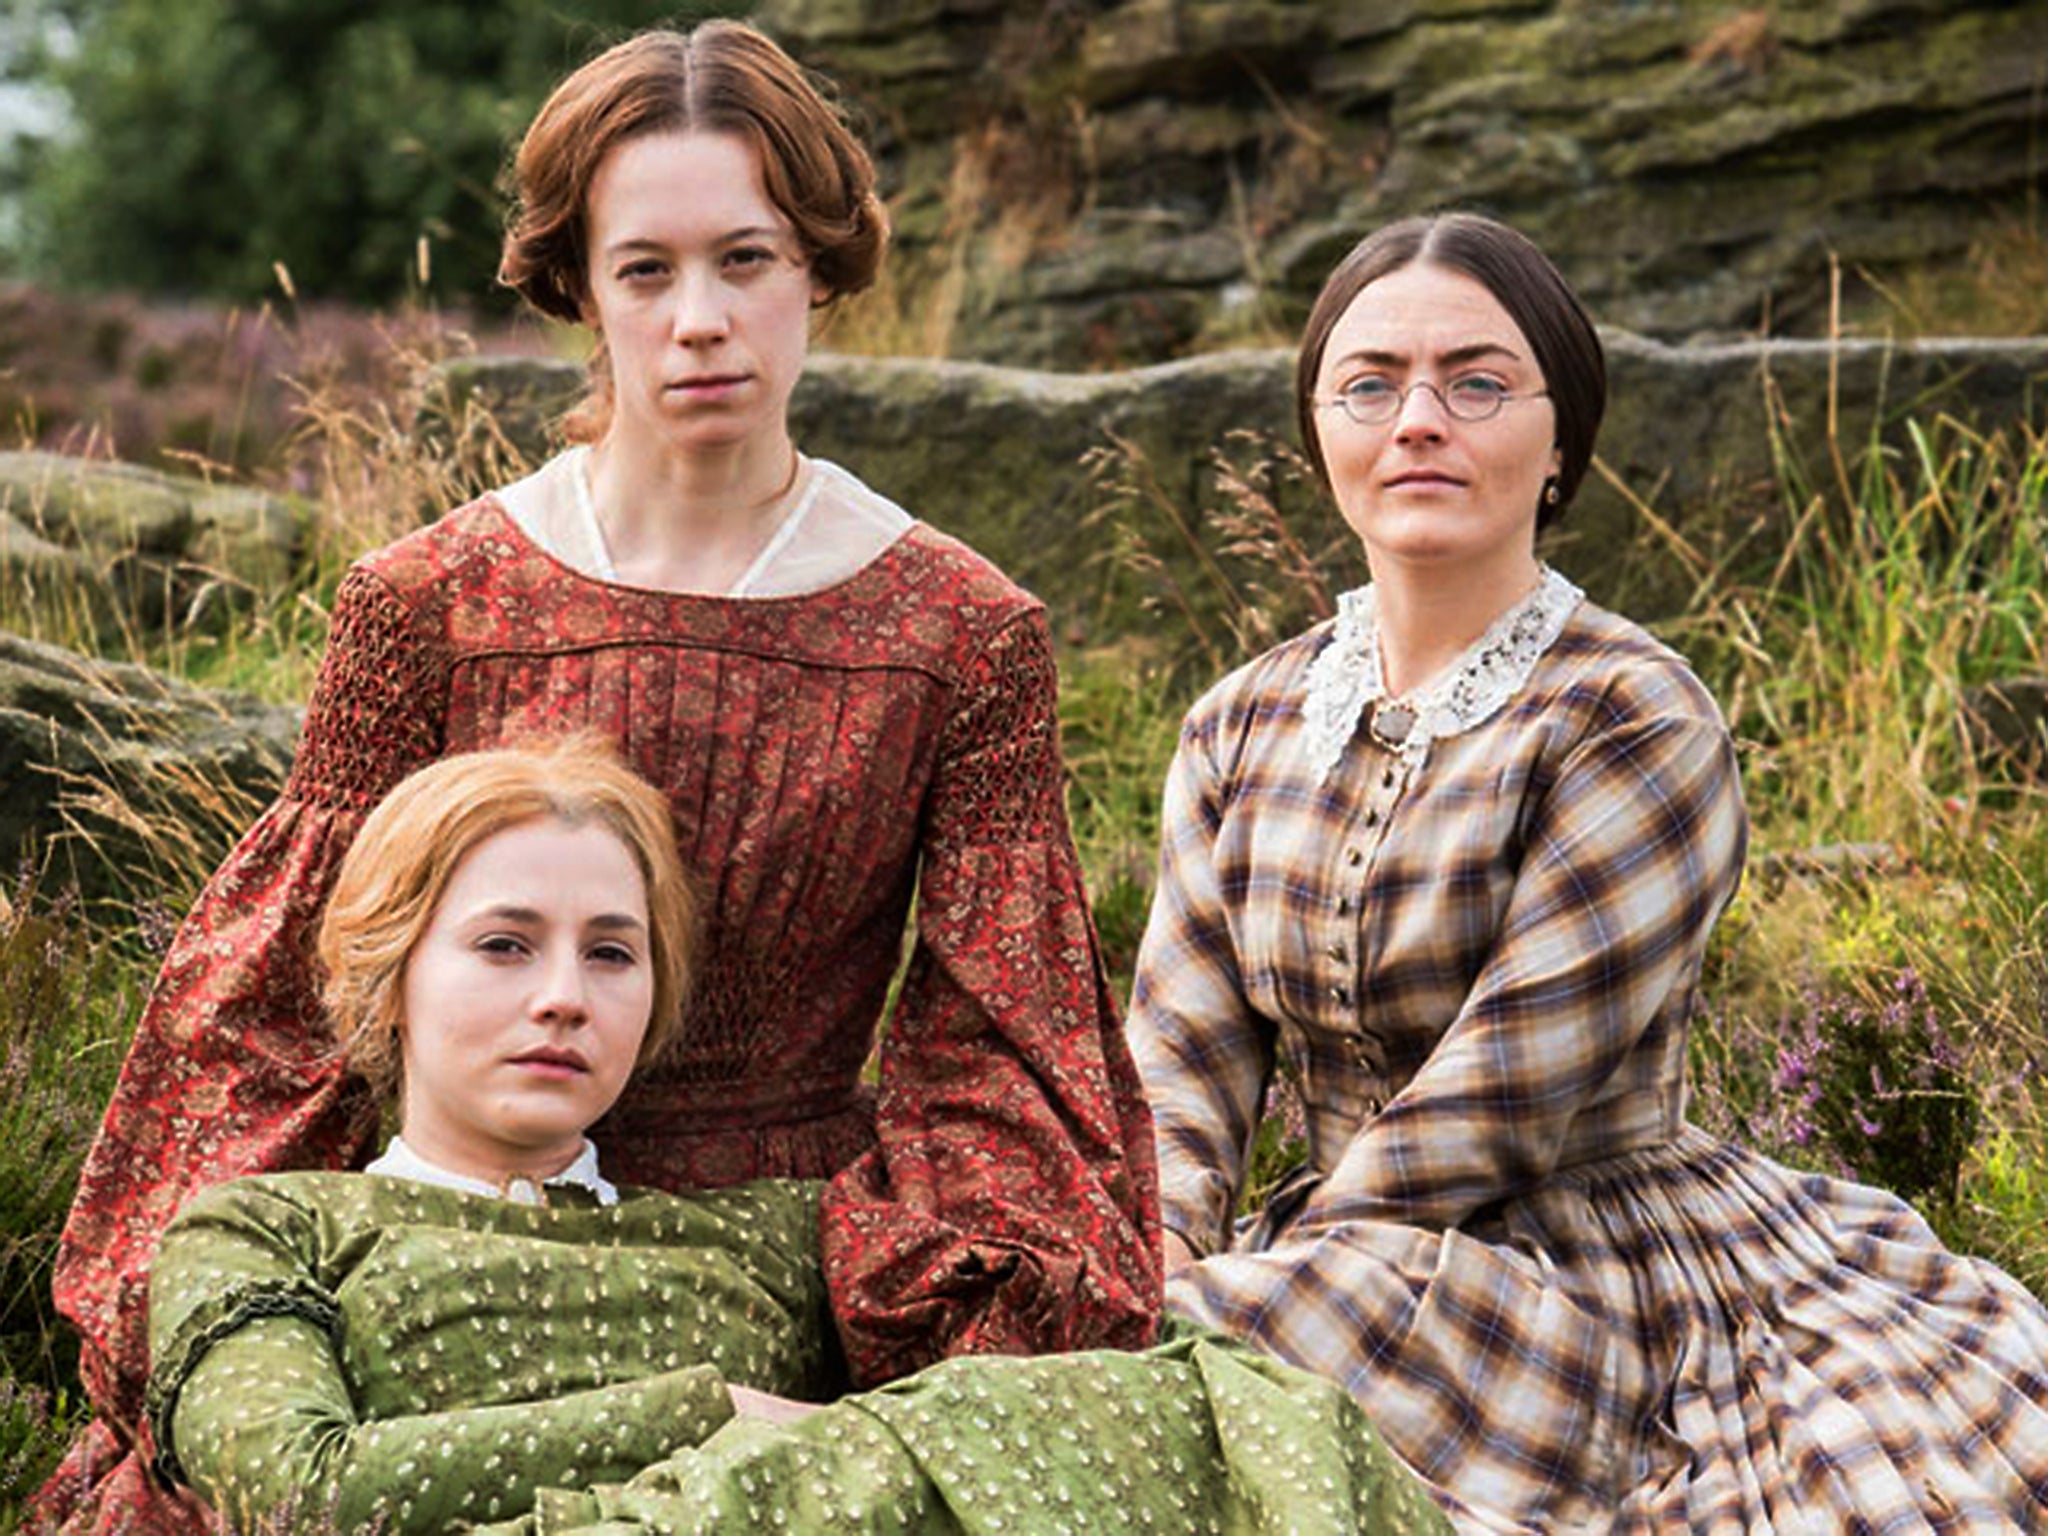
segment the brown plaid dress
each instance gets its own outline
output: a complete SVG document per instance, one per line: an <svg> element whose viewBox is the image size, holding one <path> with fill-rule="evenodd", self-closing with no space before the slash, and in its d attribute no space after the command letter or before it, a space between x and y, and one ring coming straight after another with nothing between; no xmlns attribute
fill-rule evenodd
<svg viewBox="0 0 2048 1536"><path fill-rule="evenodd" d="M1732 743L1715 704L1680 658L1625 620L1581 603L1501 709L1434 742L1416 767L1359 730L1326 780L1305 748L1305 679L1332 626L1293 639L1222 681L1189 713L1166 795L1160 884L1140 962L1130 1029L1157 1117L1166 1222L1205 1257L1168 1284L1169 1309L1341 1380L1469 1529L1877 1532L2048 1530L2048 1311L1993 1265L1947 1253L1913 1211L1885 1192L1786 1169L1686 1124L1686 1023L1709 929L1739 882L1747 831ZM1265 1091L1277 1071L1293 1081L1305 1106L1310 1166L1257 1220L1234 1230L1230 1218Z"/></svg>

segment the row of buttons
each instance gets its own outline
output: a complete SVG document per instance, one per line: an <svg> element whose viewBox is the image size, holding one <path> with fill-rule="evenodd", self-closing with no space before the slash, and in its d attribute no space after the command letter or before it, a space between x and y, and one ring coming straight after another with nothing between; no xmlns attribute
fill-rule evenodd
<svg viewBox="0 0 2048 1536"><path fill-rule="evenodd" d="M1354 844L1344 850L1344 859L1347 866L1355 870L1363 865L1367 854L1362 847ZM1328 945L1325 951L1326 957L1335 963L1344 964L1350 957L1344 942L1338 941ZM1330 995L1337 1004L1348 1007L1352 1000L1352 991L1346 984L1336 983L1330 989ZM1382 818L1380 807L1368 805L1362 818L1365 827L1369 829L1378 827ZM1353 909L1351 895L1344 893L1338 896L1335 906L1338 916L1350 916ZM1382 771L1381 788L1392 788L1397 778L1395 769L1390 765Z"/></svg>

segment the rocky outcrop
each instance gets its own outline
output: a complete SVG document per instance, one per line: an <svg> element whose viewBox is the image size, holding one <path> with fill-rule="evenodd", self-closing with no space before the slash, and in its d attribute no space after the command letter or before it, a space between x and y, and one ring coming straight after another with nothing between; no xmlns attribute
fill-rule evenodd
<svg viewBox="0 0 2048 1536"><path fill-rule="evenodd" d="M13 600L36 606L58 605L89 622L121 617L147 629L199 620L211 602L232 603L245 593L280 590L287 582L300 552L300 518L287 502L262 492L100 460L37 452L0 452L0 578Z"/></svg>
<svg viewBox="0 0 2048 1536"><path fill-rule="evenodd" d="M1355 553L1326 504L1297 474L1259 464L1293 438L1291 354L1272 350L1221 353L1115 374L1057 374L971 363L815 356L792 401L793 432L808 452L842 462L919 516L968 540L1049 600L1072 636L1098 638L1137 622L1130 564L1116 560L1117 534L1091 522L1119 475L1142 480L1117 519L1163 562L1155 579L1179 583L1194 603L1220 601L1214 571L1168 509L1190 516L1219 507L1216 450L1249 471L1335 581L1357 573ZM2048 378L2048 341L1932 342L1905 346L1787 342L1681 347L1609 332L1610 408L1600 441L1600 464L1553 542L1552 557L1598 596L1652 618L1686 596L1678 560L1622 562L1623 552L1643 550L1641 501L1678 537L1707 552L1737 533L1769 546L1774 528L1784 527L1785 483L1816 485L1832 473L1829 422L1847 460L1941 411L1989 430L2040 419ZM471 358L448 370L449 414L487 420L501 396L529 454L543 451L540 431L580 390L582 370L569 364ZM1210 527L1202 535L1206 556L1228 543ZM1143 461L1104 462L1121 444Z"/></svg>
<svg viewBox="0 0 2048 1536"><path fill-rule="evenodd" d="M1819 334L1832 255L1849 277L1853 314L1881 311L1908 271L1930 292L1966 268L1971 250L2025 227L2043 175L2041 61L2048 56L2048 7L2000 0L1645 0L1082 0L761 0L755 13L804 59L839 78L874 121L899 229L899 310L961 355L1035 366L1130 366L1246 334L1290 333L1328 268L1360 235L1392 217L1449 205L1479 207L1521 226L1557 259L1603 321L1669 339L1732 331Z"/></svg>
<svg viewBox="0 0 2048 1536"><path fill-rule="evenodd" d="M53 885L75 884L90 897L127 892L170 900L190 892L281 783L297 739L300 711L188 687L140 666L102 662L0 632L0 841L0 873L9 878L27 863Z"/></svg>

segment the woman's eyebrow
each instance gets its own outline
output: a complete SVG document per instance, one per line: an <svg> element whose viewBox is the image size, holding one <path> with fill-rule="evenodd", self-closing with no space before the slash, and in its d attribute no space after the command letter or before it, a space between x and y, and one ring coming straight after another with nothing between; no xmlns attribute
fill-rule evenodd
<svg viewBox="0 0 2048 1536"><path fill-rule="evenodd" d="M528 923L538 923L541 919L541 913L535 908L508 903L497 903L478 909L471 914L471 920L492 920Z"/></svg>
<svg viewBox="0 0 2048 1536"><path fill-rule="evenodd" d="M472 921L485 920L532 924L543 922L542 912L535 908L506 903L492 905L479 910L472 915ZM606 913L593 916L588 921L589 927L607 930L639 930L646 926L639 918L627 913Z"/></svg>
<svg viewBox="0 0 2048 1536"><path fill-rule="evenodd" d="M1438 354L1437 361L1443 367L1455 367L1492 356L1498 356L1517 361L1522 360L1519 354L1505 344L1492 341L1467 343ZM1411 361L1407 354L1363 347L1337 359L1336 367L1358 363L1380 367L1404 367Z"/></svg>
<svg viewBox="0 0 2048 1536"><path fill-rule="evenodd" d="M750 240L773 240L782 237L784 231L773 225L753 225L740 227L717 234L712 243L721 245ZM667 249L667 241L652 235L626 235L610 243L604 250L612 254L641 250L659 251Z"/></svg>

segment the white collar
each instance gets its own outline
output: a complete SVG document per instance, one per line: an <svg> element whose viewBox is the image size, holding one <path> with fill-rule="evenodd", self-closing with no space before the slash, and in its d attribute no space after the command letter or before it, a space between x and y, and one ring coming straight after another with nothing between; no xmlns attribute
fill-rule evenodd
<svg viewBox="0 0 2048 1536"><path fill-rule="evenodd" d="M784 503L772 534L744 572L721 595L729 597L749 597L802 529L818 499L826 477L813 472L814 462L796 453L791 482L780 498ZM577 517L597 576L616 585L620 580L594 501L590 483L590 446L585 444L568 449L562 457L571 461L565 469L572 488Z"/></svg>
<svg viewBox="0 0 2048 1536"><path fill-rule="evenodd" d="M1501 614L1459 658L1402 701L1414 709L1414 721L1400 747L1400 756L1411 771L1419 769L1433 741L1465 732L1490 718L1526 681L1538 660L1556 639L1584 594L1566 578L1544 565L1539 583L1527 596ZM1330 639L1308 668L1302 709L1307 751L1319 785L1328 781L1359 729L1368 707L1385 697L1378 633L1376 590L1370 584L1341 594Z"/></svg>
<svg viewBox="0 0 2048 1536"><path fill-rule="evenodd" d="M364 1172L405 1179L462 1192L506 1199L522 1205L545 1205L543 1190L532 1179L511 1175L500 1185L442 1168L419 1155L398 1135L394 1135L384 1153L365 1167ZM595 1146L586 1139L576 1160L544 1182L549 1185L578 1185L590 1191L602 1206L618 1204L618 1190L599 1174Z"/></svg>

